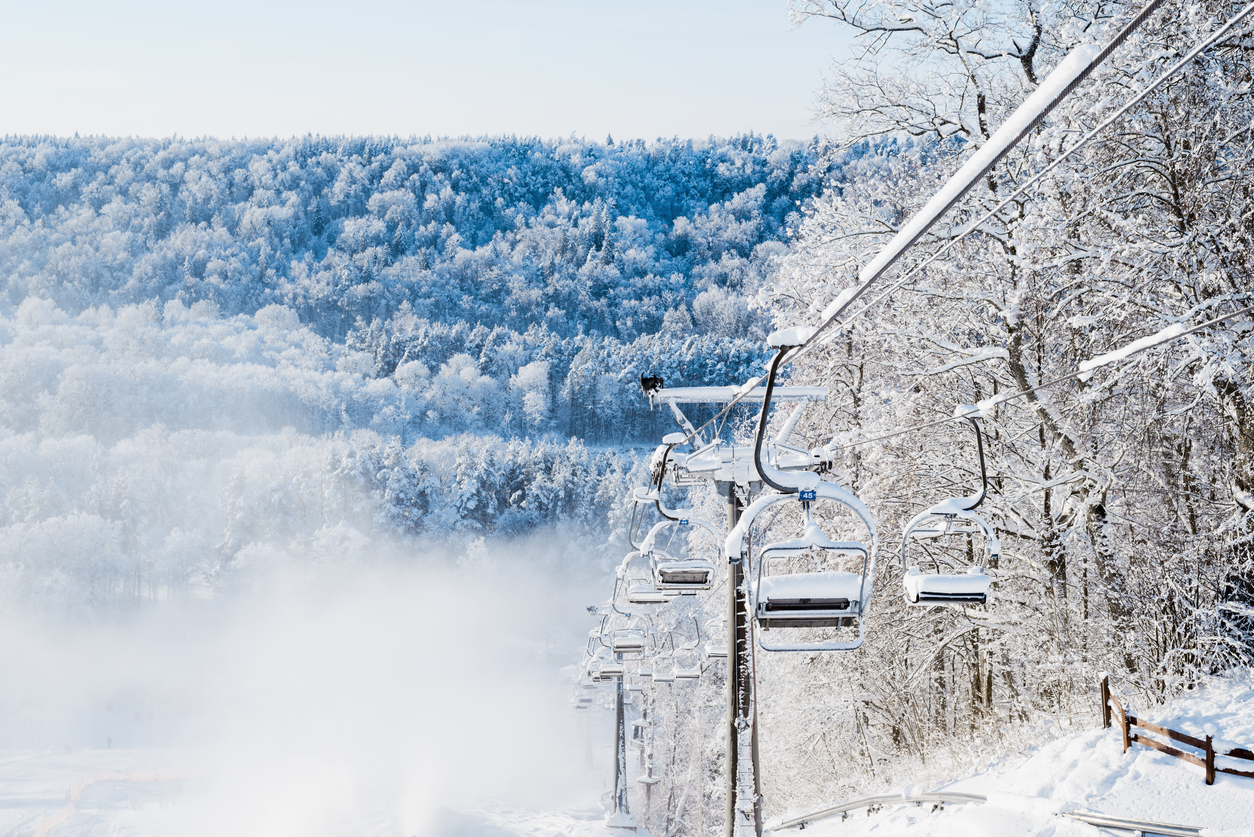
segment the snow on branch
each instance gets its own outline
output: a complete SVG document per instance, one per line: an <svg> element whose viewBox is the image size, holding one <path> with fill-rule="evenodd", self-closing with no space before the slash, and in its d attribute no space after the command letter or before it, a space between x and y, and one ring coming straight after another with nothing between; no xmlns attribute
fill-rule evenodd
<svg viewBox="0 0 1254 837"><path fill-rule="evenodd" d="M1123 361L1131 355L1155 346L1161 343L1165 343L1184 335L1185 329L1183 324L1177 323L1169 326L1152 335L1137 340L1119 349L1101 354L1083 362L1079 366L1079 373L1076 377L1082 381L1088 381L1093 375L1093 370L1106 365Z"/></svg>

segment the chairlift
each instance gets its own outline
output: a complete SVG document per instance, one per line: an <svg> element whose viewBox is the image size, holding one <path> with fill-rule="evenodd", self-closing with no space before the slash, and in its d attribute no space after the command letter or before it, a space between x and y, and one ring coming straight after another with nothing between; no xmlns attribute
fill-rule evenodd
<svg viewBox="0 0 1254 837"><path fill-rule="evenodd" d="M754 589L755 616L761 629L760 643L765 650L851 650L861 645L862 619L865 603L871 591L872 546L857 541L835 541L828 538L814 522L809 502L805 504L805 530L801 538L771 544L763 548L758 558L758 575ZM765 632L778 628L847 628L858 627L859 635L856 641L828 641L778 644L765 638ZM825 484L816 489L816 496L836 500L858 513L857 507L847 503L836 492L846 493L839 486ZM852 559L858 570L824 569L824 559L829 556ZM811 559L811 569L803 569L797 565L807 557ZM858 514L873 534L869 517Z"/></svg>
<svg viewBox="0 0 1254 837"><path fill-rule="evenodd" d="M641 784L648 786L655 784L661 781L663 777L654 773L655 768L652 753L648 752L646 756L646 765L645 774L637 777L636 781Z"/></svg>
<svg viewBox="0 0 1254 837"><path fill-rule="evenodd" d="M708 638L703 648L706 658L711 659L726 659L728 655L728 646L726 641L727 623L725 618L711 622L707 627L705 633Z"/></svg>
<svg viewBox="0 0 1254 837"><path fill-rule="evenodd" d="M714 563L704 559L671 559L664 553L654 555L654 570L655 584L659 589L692 592L708 589L712 586L714 571Z"/></svg>
<svg viewBox="0 0 1254 837"><path fill-rule="evenodd" d="M612 630L610 634L610 650L616 655L637 659L643 657L647 641L647 630L642 627L626 627Z"/></svg>
<svg viewBox="0 0 1254 837"><path fill-rule="evenodd" d="M691 642L686 642L676 648L673 641L676 635L673 630L669 636L672 645L671 660L672 671L676 680L692 680L699 679L702 675L701 661L703 654L701 650L702 638L700 623L696 617L692 617L692 622L695 628L695 635Z"/></svg>
<svg viewBox="0 0 1254 837"><path fill-rule="evenodd" d="M633 551L627 555L618 568L614 598L617 600L620 591L629 605L650 605L665 604L670 602L679 594L671 591L662 591L655 588L652 570L647 558L638 551Z"/></svg>
<svg viewBox="0 0 1254 837"><path fill-rule="evenodd" d="M682 454L672 453L676 446L686 443L687 437L682 433L673 433L663 437L663 444L656 449L651 460L651 475L649 488L636 488L632 494L633 504L631 516L628 526L628 539L634 547L640 548L641 544L636 537L645 517L644 508L652 505L660 516L666 520L677 522L688 517L689 511L682 509L670 509L663 505L661 499L661 490L667 474L677 475L685 458Z"/></svg>
<svg viewBox="0 0 1254 837"><path fill-rule="evenodd" d="M976 408L961 404L955 411L955 415L967 419L975 433L980 464L981 488L977 495L947 499L917 514L906 526L902 534L901 554L905 595L908 603L914 605L952 605L986 604L991 580L980 565L971 565L962 573L941 573L938 561L936 572L925 572L916 564L909 567L908 550L913 542L926 551L920 541L943 538L957 534L982 537L985 566L996 566L1000 552L1000 542L990 525L974 511L988 494L987 470L981 430L978 423Z"/></svg>
<svg viewBox="0 0 1254 837"><path fill-rule="evenodd" d="M759 644L766 651L830 651L853 650L862 646L864 609L872 591L878 539L875 524L865 504L845 488L823 480L812 471L784 472L762 459L762 447L776 374L784 356L810 332L805 329L791 329L773 334L767 342L778 350L770 368L754 448L754 466L765 483L780 493L761 496L748 506L727 541L729 561L752 559L748 544L750 531L756 519L767 509L782 503L800 503L805 523L801 537L768 545L758 553L756 577L750 587L752 610L760 628ZM868 534L867 542L834 540L827 536L813 519L814 505L829 503L854 515ZM778 629L858 629L856 639L831 638L782 642L766 637L771 630ZM847 564L851 558L858 571L825 568L826 563L841 560ZM808 556L810 568L798 566Z"/></svg>
<svg viewBox="0 0 1254 837"><path fill-rule="evenodd" d="M625 666L621 662L614 660L604 660L597 666L597 677L603 682L616 679L622 679L626 671Z"/></svg>
<svg viewBox="0 0 1254 837"><path fill-rule="evenodd" d="M657 540L662 533L688 527L698 527L709 532L718 544L723 535L714 526L703 520L692 516L688 510L676 510L683 516L673 520L663 520L652 528L641 544L641 552L649 557L654 587L657 591L694 595L697 591L709 589L713 585L716 572L715 562L706 558L676 558L657 546Z"/></svg>
<svg viewBox="0 0 1254 837"><path fill-rule="evenodd" d="M653 683L673 683L676 679L676 675L673 669L665 671L655 670L653 677Z"/></svg>
<svg viewBox="0 0 1254 837"><path fill-rule="evenodd" d="M681 659L676 661L674 665L674 675L676 680L694 680L699 679L702 675L702 671L699 660L694 657L691 659Z"/></svg>
<svg viewBox="0 0 1254 837"><path fill-rule="evenodd" d="M652 658L652 679L654 683L667 683L675 681L675 665L674 656L675 652L673 634L667 633L662 641L670 645L670 649L663 653L659 645L658 653Z"/></svg>

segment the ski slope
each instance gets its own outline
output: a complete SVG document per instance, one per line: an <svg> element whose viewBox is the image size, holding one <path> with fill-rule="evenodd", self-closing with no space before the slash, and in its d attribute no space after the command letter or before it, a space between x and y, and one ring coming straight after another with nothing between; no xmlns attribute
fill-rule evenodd
<svg viewBox="0 0 1254 837"><path fill-rule="evenodd" d="M1118 728L1092 729L1058 738L1031 751L989 764L984 770L935 789L988 796L988 801L932 811L930 805L901 804L870 814L862 810L807 825L806 837L853 837L902 834L935 837L1003 837L1007 835L1036 835L1054 837L1128 833L1102 829L1059 815L1069 811L1091 811L1133 819L1202 827L1205 837L1249 837L1254 834L1254 780L1218 774L1214 786L1205 786L1203 771L1180 760L1136 744L1124 755ZM1215 736L1217 749L1254 744L1254 676L1247 670L1236 677L1213 680L1197 690L1159 707L1132 706L1136 716L1191 734ZM1249 770L1249 763L1226 762L1220 757L1217 765ZM773 831L776 836L801 834L794 828ZM772 818L777 823L806 812ZM909 794L921 789L900 789Z"/></svg>
<svg viewBox="0 0 1254 837"><path fill-rule="evenodd" d="M579 714L569 708L569 678L543 659L545 629L561 601L587 601L589 593L557 584L454 574L386 572L348 584L295 586L290 592L245 599L195 620L181 609L124 627L61 627L0 613L0 760L0 837L220 837L586 837L615 835L603 826L602 796L611 785L612 714L601 709ZM1003 758L943 788L988 796L988 802L936 811L904 805L813 823L805 835L1098 835L1104 831L1056 816L1070 808L1206 827L1209 837L1254 836L1254 780L1223 776L1208 788L1199 769L1142 747L1123 755L1117 730L1092 729L1062 736L1028 753ZM1254 745L1254 674L1217 679L1161 708L1127 701L1137 715L1195 735L1214 734L1218 748ZM479 596L475 620L459 620L467 588Z"/></svg>
<svg viewBox="0 0 1254 837"><path fill-rule="evenodd" d="M337 835L371 837L406 837L415 831L383 788L359 790L350 806L327 806L331 785L308 781L309 773L298 773L290 785L265 781L271 797L239 793L251 779L248 764L225 774L205 769L216 762L204 752L174 749L136 748L71 752L11 751L0 755L0 835L7 837L91 837L205 833ZM942 837L1025 835L1063 837L1126 833L1101 829L1060 815L1068 811L1086 811L1202 827L1204 837L1254 836L1254 781L1220 774L1208 788L1199 769L1141 746L1122 753L1118 729L1092 729L1061 737L1030 752L1007 757L968 777L942 785L939 789L986 796L989 801L932 810L930 805L888 805L874 814L863 810L808 824L806 837L854 837L897 834ZM422 837L607 837L620 833L605 829L595 781L560 806L552 799L528 801L499 797L499 788L485 788L485 799L437 805L420 828ZM1254 674L1215 680L1164 707L1141 711L1144 718L1199 735L1211 729L1220 747L1254 743ZM775 836L801 834L796 828L773 830ZM582 772L588 765L571 764L572 772Z"/></svg>

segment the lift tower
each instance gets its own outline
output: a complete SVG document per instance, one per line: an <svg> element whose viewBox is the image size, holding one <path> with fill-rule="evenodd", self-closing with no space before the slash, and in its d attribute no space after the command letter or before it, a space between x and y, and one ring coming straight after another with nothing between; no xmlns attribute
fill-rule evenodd
<svg viewBox="0 0 1254 837"><path fill-rule="evenodd" d="M751 614L749 610L746 569L740 559L729 558L727 614L727 644L728 650L726 740L726 834L730 837L752 833L760 837L763 825L759 771L757 722L753 683L753 644L750 638ZM666 437L666 457L659 466L672 471L677 482L690 484L700 481L711 481L727 500L728 532L736 527L743 509L762 488L762 479L754 465L754 447L729 445L716 438L706 442L681 409L681 405L694 404L721 407L734 401L751 406L763 404L767 394L764 386L748 389L733 386L665 388L660 378L642 379L642 386L652 405L667 405L685 432ZM825 402L828 392L820 387L779 387L773 389L772 402ZM690 454L670 454L673 449L685 441L694 448ZM812 464L809 452L792 451L804 460L803 468Z"/></svg>

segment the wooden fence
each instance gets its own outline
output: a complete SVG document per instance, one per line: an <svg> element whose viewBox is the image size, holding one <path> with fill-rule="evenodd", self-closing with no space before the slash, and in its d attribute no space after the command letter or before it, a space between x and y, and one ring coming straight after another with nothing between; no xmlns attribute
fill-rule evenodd
<svg viewBox="0 0 1254 837"><path fill-rule="evenodd" d="M1138 743L1201 767L1205 772L1206 785L1213 785L1216 772L1250 778L1254 778L1254 770L1245 771L1224 767L1216 767L1216 756L1254 761L1254 752L1243 748L1236 748L1220 751L1214 749L1212 736L1207 735L1204 740L1142 720L1128 713L1110 690L1108 677L1102 677L1101 686L1103 724L1104 728L1112 727L1112 717L1116 711L1121 724L1123 749L1125 754L1132 743ZM1131 732L1135 727L1202 751L1201 756L1186 752L1156 739Z"/></svg>

